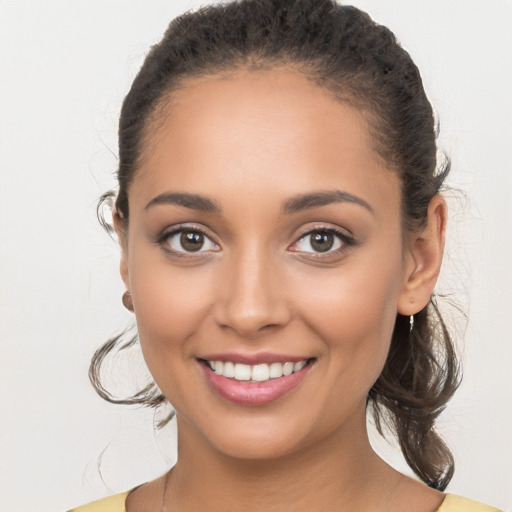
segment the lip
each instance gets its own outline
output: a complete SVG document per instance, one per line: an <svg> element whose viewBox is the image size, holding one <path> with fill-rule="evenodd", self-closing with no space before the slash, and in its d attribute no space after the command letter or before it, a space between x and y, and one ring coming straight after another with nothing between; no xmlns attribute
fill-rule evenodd
<svg viewBox="0 0 512 512"><path fill-rule="evenodd" d="M211 389L224 399L235 404L247 406L262 406L273 402L283 397L293 390L306 378L315 362L308 364L302 369L288 376L284 376L263 382L240 381L217 374L210 370L204 362L198 360L207 381ZM267 359L263 360L259 359L257 363L247 363L239 359L234 359L226 358L227 361L239 362L243 364L260 364L264 362L268 363ZM284 361L294 361L288 355ZM273 359L269 362L281 362L282 360ZM297 358L295 361L305 360Z"/></svg>
<svg viewBox="0 0 512 512"><path fill-rule="evenodd" d="M279 363L283 364L287 362L292 362L294 363L311 359L311 356L296 356L266 352L261 352L252 354L228 353L220 353L201 355L198 359L213 361L230 362L250 365Z"/></svg>

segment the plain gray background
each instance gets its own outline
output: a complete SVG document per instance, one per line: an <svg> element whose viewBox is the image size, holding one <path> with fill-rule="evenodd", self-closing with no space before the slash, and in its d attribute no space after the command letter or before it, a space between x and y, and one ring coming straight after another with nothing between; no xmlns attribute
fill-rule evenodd
<svg viewBox="0 0 512 512"><path fill-rule="evenodd" d="M158 40L170 19L184 10L207 2L172 0L4 0L0 2L0 370L1 389L0 509L14 511L58 511L136 485L162 473L175 458L173 428L154 435L151 412L107 405L95 395L86 377L92 352L103 340L129 323L131 317L122 309L117 247L101 230L95 219L95 200L114 184L117 119L121 101L150 44ZM467 195L450 193L451 216L448 251L439 291L451 294L467 310L469 321L462 350L466 368L464 384L442 417L440 427L455 454L457 468L450 490L508 509L512 509L512 336L509 329L512 316L512 128L512 3L508 0L430 0L426 1L358 0L352 2L392 29L420 67L429 96L441 121L440 145L454 160L450 184ZM405 466L393 447L375 438L375 447L402 470Z"/></svg>

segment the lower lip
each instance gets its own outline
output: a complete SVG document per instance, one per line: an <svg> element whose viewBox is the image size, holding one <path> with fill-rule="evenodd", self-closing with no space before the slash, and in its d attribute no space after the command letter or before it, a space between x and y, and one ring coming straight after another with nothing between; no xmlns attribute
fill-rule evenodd
<svg viewBox="0 0 512 512"><path fill-rule="evenodd" d="M223 398L229 401L240 405L253 406L258 406L267 404L275 401L289 393L299 385L309 372L312 364L309 364L299 371L288 376L272 379L262 382L239 381L231 378L227 378L217 374L210 370L204 363L200 363L210 386L215 392Z"/></svg>

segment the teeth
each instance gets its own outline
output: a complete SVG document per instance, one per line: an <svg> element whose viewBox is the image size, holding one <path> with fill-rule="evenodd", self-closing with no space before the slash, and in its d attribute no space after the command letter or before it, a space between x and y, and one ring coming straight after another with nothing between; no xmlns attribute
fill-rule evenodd
<svg viewBox="0 0 512 512"><path fill-rule="evenodd" d="M308 360L303 360L296 363L291 362L279 363L249 365L230 362L214 361L207 361L210 368L217 374L229 378L233 378L240 381L264 382L268 380L290 375L303 369Z"/></svg>
<svg viewBox="0 0 512 512"><path fill-rule="evenodd" d="M267 364L261 364L253 366L252 365L251 376L251 377L253 381L262 382L269 380L270 376L269 365Z"/></svg>
<svg viewBox="0 0 512 512"><path fill-rule="evenodd" d="M224 364L223 371L222 375L229 378L233 378L235 376L234 365L232 362L225 362Z"/></svg>
<svg viewBox="0 0 512 512"><path fill-rule="evenodd" d="M283 364L283 375L287 376L292 374L294 369L294 364L291 362L287 362Z"/></svg>
<svg viewBox="0 0 512 512"><path fill-rule="evenodd" d="M278 378L282 377L283 373L282 371L283 367L284 366L280 363L271 363L269 367L269 374L270 378Z"/></svg>
<svg viewBox="0 0 512 512"><path fill-rule="evenodd" d="M240 364L235 364L234 367L234 376L235 380L243 381L247 381L251 380L251 367L250 365Z"/></svg>
<svg viewBox="0 0 512 512"><path fill-rule="evenodd" d="M306 363L306 361L301 361L296 363L295 362L293 371L296 372L300 371L305 365Z"/></svg>

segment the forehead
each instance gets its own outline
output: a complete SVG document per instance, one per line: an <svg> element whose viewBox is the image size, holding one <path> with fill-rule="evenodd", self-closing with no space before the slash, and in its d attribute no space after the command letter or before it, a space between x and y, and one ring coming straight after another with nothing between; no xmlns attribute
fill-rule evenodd
<svg viewBox="0 0 512 512"><path fill-rule="evenodd" d="M289 194L302 193L312 188L349 188L351 193L366 193L373 188L375 195L382 195L384 187L398 188L396 176L373 148L373 141L365 113L345 103L337 101L331 93L298 72L282 69L237 72L229 75L218 75L188 80L162 102L147 130L142 149L141 163L133 187L138 196L144 195L148 200L165 188L203 193L210 190L221 193L238 193L237 187L243 186L252 192L282 191Z"/></svg>

